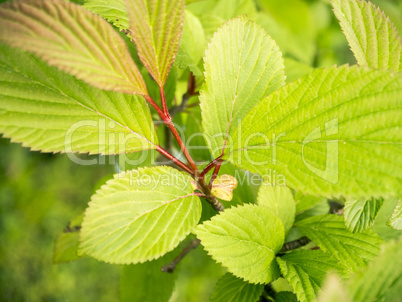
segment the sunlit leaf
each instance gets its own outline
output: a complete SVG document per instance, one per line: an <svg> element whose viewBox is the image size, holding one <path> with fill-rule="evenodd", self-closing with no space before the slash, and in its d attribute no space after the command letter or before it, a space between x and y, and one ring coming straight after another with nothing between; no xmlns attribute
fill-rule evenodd
<svg viewBox="0 0 402 302"><path fill-rule="evenodd" d="M19 142L33 150L40 150L44 152L75 152L97 154L117 154L148 149L155 149L158 142L152 122L149 109L142 97L103 91L90 86L76 79L72 76L65 74L29 54L2 44L0 50L0 131L6 137L10 137L15 142ZM73 155L73 160L78 163L83 163Z"/></svg>
<svg viewBox="0 0 402 302"><path fill-rule="evenodd" d="M372 3L361 0L330 0L334 8L334 12L339 21L343 31L356 58L359 65L375 68L391 69L397 72L402 67L402 40L394 26L389 19L379 8L375 7Z"/></svg>
<svg viewBox="0 0 402 302"><path fill-rule="evenodd" d="M75 4L58 0L53 1L39 0L28 0L26 1L18 1L2 4L0 8L0 40L14 47L19 47L40 57L51 65L55 66L100 89L116 91L133 94L147 94L144 82L137 68L132 59L125 43L114 29L102 18L89 12Z"/></svg>
<svg viewBox="0 0 402 302"><path fill-rule="evenodd" d="M311 74L276 91L257 104L234 130L223 157L239 167L261 175L281 175L287 180L287 185L307 194L322 195L323 197L344 196L348 198L356 198L386 195L394 195L398 196L402 194L402 152L400 146L402 135L400 130L402 118L402 74L395 74L386 70L374 70L366 68L342 66L314 70ZM218 124L215 118L214 125Z"/></svg>
<svg viewBox="0 0 402 302"><path fill-rule="evenodd" d="M219 157L226 145L230 144L233 131L250 110L264 97L283 85L285 78L283 61L279 49L275 43L259 25L244 16L240 16L227 22L215 33L206 53L204 60L206 82L200 93L200 99L202 111L202 120L206 141L214 157Z"/></svg>
<svg viewBox="0 0 402 302"><path fill-rule="evenodd" d="M379 211L384 201L382 198L375 198L367 199L363 198L363 199L354 200L350 200L346 201L344 209L345 222L348 230L355 232L360 232L366 230L372 226Z"/></svg>
<svg viewBox="0 0 402 302"><path fill-rule="evenodd" d="M247 204L243 206L233 207L215 216L209 221L207 221L197 227L194 232L201 241L201 243L211 256L218 262L229 269L228 271L250 283L267 283L279 277L277 265L274 260L276 254L282 247L284 240L284 232L283 225L278 216L270 208Z"/></svg>
<svg viewBox="0 0 402 302"><path fill-rule="evenodd" d="M393 213L391 217L387 223L388 225L397 230L402 230L402 199L399 199L397 206L395 208Z"/></svg>
<svg viewBox="0 0 402 302"><path fill-rule="evenodd" d="M92 198L85 215L80 236L80 248L79 252L87 254L97 259L112 263L125 264L143 262L158 258L175 248L193 228L199 221L201 214L201 204L199 199L193 192L189 177L173 168L160 166L151 168L144 168L115 175L114 179L107 182Z"/></svg>
<svg viewBox="0 0 402 302"><path fill-rule="evenodd" d="M94 13L98 14L110 22L117 27L122 30L128 30L129 28L128 16L127 11L124 0L87 0L83 6L85 8L89 10Z"/></svg>
<svg viewBox="0 0 402 302"><path fill-rule="evenodd" d="M160 87L163 87L175 58L178 49L183 27L184 17L184 0L126 0L127 9L128 13L131 35L137 47L138 55L143 63Z"/></svg>

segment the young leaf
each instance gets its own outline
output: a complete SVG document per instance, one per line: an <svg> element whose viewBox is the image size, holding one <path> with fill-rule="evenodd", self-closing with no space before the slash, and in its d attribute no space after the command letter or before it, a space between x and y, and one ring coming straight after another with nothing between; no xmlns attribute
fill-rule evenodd
<svg viewBox="0 0 402 302"><path fill-rule="evenodd" d="M399 71L402 65L402 40L394 26L389 19L379 8L375 7L372 3L361 0L331 0L334 12L340 23L342 29L356 58L359 65L382 69L391 69L395 71Z"/></svg>
<svg viewBox="0 0 402 302"><path fill-rule="evenodd" d="M278 277L278 269L274 260L276 254L282 247L284 240L284 229L279 217L269 208L247 204L243 206L233 207L229 209L198 226L194 232L201 241L201 243L211 256L218 262L229 269L228 271L250 283L268 283Z"/></svg>
<svg viewBox="0 0 402 302"><path fill-rule="evenodd" d="M220 156L222 151L231 139L230 137L233 131L239 124L242 118L264 97L284 84L285 78L283 61L279 49L275 43L259 25L244 16L240 16L227 22L215 33L206 53L204 60L206 82L200 93L203 126L207 143L214 157Z"/></svg>
<svg viewBox="0 0 402 302"><path fill-rule="evenodd" d="M336 272L342 275L346 274L345 268L336 260L332 258L330 254L325 253L321 251L305 250L295 250L281 257L276 258L281 270L282 274L292 287L295 294L300 302L316 301L316 296L326 276L330 272Z"/></svg>
<svg viewBox="0 0 402 302"><path fill-rule="evenodd" d="M233 191L237 186L238 183L235 177L232 176L227 174L222 174L215 178L212 184L211 191L212 194L218 198L219 198L226 201L231 201L233 197Z"/></svg>
<svg viewBox="0 0 402 302"><path fill-rule="evenodd" d="M127 95L119 93L102 91L77 80L72 76L65 74L27 53L1 44L0 51L0 132L13 140L33 149L45 152L75 152L97 154L113 154L131 152L155 148L158 142L148 107L142 97Z"/></svg>
<svg viewBox="0 0 402 302"><path fill-rule="evenodd" d="M284 226L285 233L289 233L288 232L293 225L295 217L295 202L292 193L289 188L282 186L273 186L268 182L264 182L261 186L258 193L257 202L260 206L266 206L273 210L280 218Z"/></svg>
<svg viewBox="0 0 402 302"><path fill-rule="evenodd" d="M345 223L348 230L352 232L361 232L371 227L372 226L379 211L384 201L384 198L375 198L367 199L363 198L363 199L354 200L350 200L346 201L344 209Z"/></svg>
<svg viewBox="0 0 402 302"><path fill-rule="evenodd" d="M263 175L272 174L272 170L286 178L288 186L298 188L301 192L329 197L342 195L352 198L402 194L402 153L400 148L402 112L402 74L395 74L389 71L355 67L342 66L315 70L311 74L280 89L261 101L248 114L232 135L233 146L228 145L226 154L223 158L242 168Z"/></svg>
<svg viewBox="0 0 402 302"><path fill-rule="evenodd" d="M355 275L349 282L349 288L354 302L377 301L391 301L387 299L383 300L381 298L388 292L395 290L399 297L402 289L401 275L402 259L402 239L397 242L391 242L384 245L380 255L364 270Z"/></svg>
<svg viewBox="0 0 402 302"><path fill-rule="evenodd" d="M161 267L162 267L174 259L175 252L173 251L160 258L159 259L143 263L139 263L134 265L126 265L122 267L120 278L120 302L133 302L156 301L167 302L172 294L177 274L168 274L161 271Z"/></svg>
<svg viewBox="0 0 402 302"><path fill-rule="evenodd" d="M128 30L129 28L128 15L124 0L89 0L82 6L85 8L94 13L99 15L110 22L121 30Z"/></svg>
<svg viewBox="0 0 402 302"><path fill-rule="evenodd" d="M396 206L392 215L390 219L388 220L387 224L396 230L402 230L402 199L399 199L397 206Z"/></svg>
<svg viewBox="0 0 402 302"><path fill-rule="evenodd" d="M175 58L178 49L183 27L184 17L184 0L151 0L147 1L141 0L126 0L128 14L131 33L133 39L137 47L138 54L141 60L159 86L163 87Z"/></svg>
<svg viewBox="0 0 402 302"><path fill-rule="evenodd" d="M296 225L302 233L310 239L325 252L332 254L340 263L347 267L349 271L353 272L364 266L378 255L379 251L379 247L382 241L379 237L370 230L360 233L353 233L347 230L342 216L326 214L327 215L316 216L297 222Z"/></svg>
<svg viewBox="0 0 402 302"><path fill-rule="evenodd" d="M150 168L145 168L122 173L115 175L114 179L107 182L92 198L84 218L80 238L80 248L79 252L84 253L103 261L120 264L137 263L155 259L174 249L185 237L199 221L201 214L201 204L199 199L193 192L189 177L175 169L168 167L161 166Z"/></svg>
<svg viewBox="0 0 402 302"><path fill-rule="evenodd" d="M147 94L146 86L137 68L132 59L125 43L111 25L100 17L89 12L75 4L58 0L53 1L39 0L26 0L6 3L0 6L0 40L14 47L19 47L40 57L51 65L55 66L100 89L117 91L132 94Z"/></svg>
<svg viewBox="0 0 402 302"><path fill-rule="evenodd" d="M226 273L217 283L212 292L210 298L210 302L257 302L265 286L261 284L251 284L244 281L236 277L229 273Z"/></svg>

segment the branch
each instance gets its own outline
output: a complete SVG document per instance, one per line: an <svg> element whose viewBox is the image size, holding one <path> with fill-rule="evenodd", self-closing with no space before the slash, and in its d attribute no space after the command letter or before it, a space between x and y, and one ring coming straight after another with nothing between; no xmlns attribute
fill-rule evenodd
<svg viewBox="0 0 402 302"><path fill-rule="evenodd" d="M312 241L305 236L296 240L285 243L279 253L284 253L301 247L306 245Z"/></svg>
<svg viewBox="0 0 402 302"><path fill-rule="evenodd" d="M162 272L173 273L178 263L192 250L196 248L197 248L200 243L200 241L199 239L195 239L191 241L173 261L162 267L161 270Z"/></svg>

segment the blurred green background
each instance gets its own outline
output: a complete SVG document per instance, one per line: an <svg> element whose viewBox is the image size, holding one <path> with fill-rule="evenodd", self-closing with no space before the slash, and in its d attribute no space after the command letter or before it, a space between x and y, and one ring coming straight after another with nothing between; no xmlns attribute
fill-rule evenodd
<svg viewBox="0 0 402 302"><path fill-rule="evenodd" d="M72 163L66 155L41 154L22 147L18 144L11 144L9 140L2 138L0 142L0 301L118 301L120 267L85 258L66 264L52 264L54 243L58 235L74 217L82 213L95 190L116 172L115 165L81 166ZM192 3L188 8L201 20L208 41L220 21L245 13L262 25L277 42L284 54L288 81L294 80L308 72L311 68L345 63L356 64L353 56L335 18L332 13L328 0L222 0L209 0ZM224 270L210 260L200 248L184 259L177 274L176 290L171 300L176 301L206 301L214 284ZM385 11L400 32L402 32L402 0L372 0Z"/></svg>

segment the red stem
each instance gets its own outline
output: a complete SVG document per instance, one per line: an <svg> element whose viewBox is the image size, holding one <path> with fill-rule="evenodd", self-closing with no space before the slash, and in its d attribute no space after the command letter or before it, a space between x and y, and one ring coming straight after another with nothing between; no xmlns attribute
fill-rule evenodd
<svg viewBox="0 0 402 302"><path fill-rule="evenodd" d="M207 166L206 165L200 175L200 178L204 178L207 173L213 168L220 164L222 160L221 157L223 156L219 156L219 157L210 162Z"/></svg>
<svg viewBox="0 0 402 302"><path fill-rule="evenodd" d="M172 161L178 166L190 174L194 176L194 171L189 167L171 154L158 145L157 147L157 151L168 159Z"/></svg>
<svg viewBox="0 0 402 302"><path fill-rule="evenodd" d="M213 182L216 178L219 172L222 162L221 160L217 165L216 165L210 180L209 185L211 187ZM220 158L224 155L222 155L218 158Z"/></svg>
<svg viewBox="0 0 402 302"><path fill-rule="evenodd" d="M161 99L162 104L163 112L166 117L170 117L170 115L167 107L165 95L163 87L160 87L160 91Z"/></svg>

